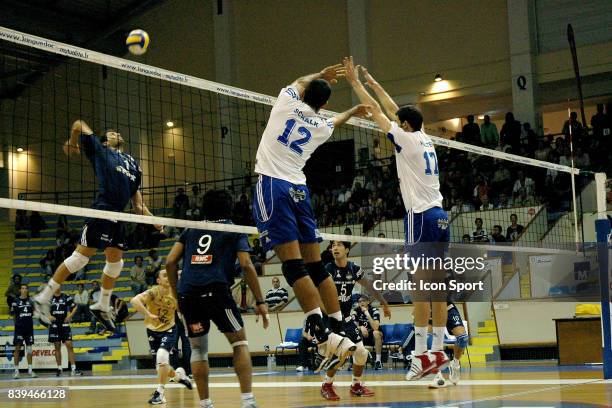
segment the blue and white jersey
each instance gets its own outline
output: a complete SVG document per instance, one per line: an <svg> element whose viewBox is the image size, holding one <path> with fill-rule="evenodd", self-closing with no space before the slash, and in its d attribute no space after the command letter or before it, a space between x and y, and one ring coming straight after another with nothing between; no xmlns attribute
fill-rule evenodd
<svg viewBox="0 0 612 408"><path fill-rule="evenodd" d="M331 137L334 127L332 120L322 117L301 100L297 89L291 85L282 89L272 110L257 151L255 169L256 173L287 181L299 185L306 185L306 178L303 172L304 166L314 151Z"/></svg>
<svg viewBox="0 0 612 408"><path fill-rule="evenodd" d="M98 179L99 187L98 195L91 208L122 212L132 197L137 191L140 185L142 172L135 159L128 154L107 147L102 144L97 136L93 134L81 134L80 139L80 143L84 150L86 156L91 162L93 166L95 175Z"/></svg>
<svg viewBox="0 0 612 408"><path fill-rule="evenodd" d="M386 136L394 144L397 170L403 202L408 213L421 213L433 207L442 207L442 196L440 191L438 161L433 143L428 135L421 131L413 132L408 132L399 127L396 122L391 122L391 128Z"/></svg>

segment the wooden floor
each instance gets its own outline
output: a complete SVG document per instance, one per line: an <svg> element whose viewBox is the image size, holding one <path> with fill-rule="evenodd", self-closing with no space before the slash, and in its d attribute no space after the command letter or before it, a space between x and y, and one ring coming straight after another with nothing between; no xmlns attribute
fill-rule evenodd
<svg viewBox="0 0 612 408"><path fill-rule="evenodd" d="M427 382L409 383L403 380L403 371L390 369L376 372L366 371L366 384L376 392L376 396L369 398L350 397L348 390L350 373L343 370L336 378L336 389L341 398L339 402L329 403L319 398L320 376L297 374L289 370L271 374L257 370L254 379L254 391L260 407L325 407L329 406L364 407L473 407L481 408L506 407L555 407L564 408L587 407L612 407L612 381L602 381L601 369L580 367L559 370L556 366L535 365L505 365L494 368L480 368L465 372L459 385L436 390L427 389ZM140 370L137 374L130 372L115 373L111 375L55 378L52 374L41 374L41 378L30 380L12 380L7 374L0 377L0 404L2 408L31 406L73 408L146 407L148 399L155 387L155 379L151 370ZM23 402L8 401L6 391L15 387L68 386L69 398L66 402L46 403L41 405ZM236 379L231 371L215 369L211 381L211 393L216 408L239 407L239 392ZM167 389L167 407L199 407L197 393L172 384Z"/></svg>

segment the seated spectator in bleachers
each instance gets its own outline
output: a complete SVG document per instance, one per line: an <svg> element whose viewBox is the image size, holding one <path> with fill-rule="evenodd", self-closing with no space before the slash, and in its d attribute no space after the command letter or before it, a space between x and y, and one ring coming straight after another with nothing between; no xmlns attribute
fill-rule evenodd
<svg viewBox="0 0 612 408"><path fill-rule="evenodd" d="M479 208L480 211L492 210L494 209L494 205L490 202L489 197L488 195L485 195L480 198L481 204Z"/></svg>
<svg viewBox="0 0 612 408"><path fill-rule="evenodd" d="M29 228L29 221L26 210L16 210L15 226L15 230L18 231L28 230Z"/></svg>
<svg viewBox="0 0 612 408"><path fill-rule="evenodd" d="M233 220L236 224L241 225L252 225L252 212L250 204L248 198L246 194L241 194L240 198L234 207L234 215Z"/></svg>
<svg viewBox="0 0 612 408"><path fill-rule="evenodd" d="M514 193L513 202L515 207L525 207L532 206L536 205L536 201L533 195L527 195L524 188L520 188L517 192Z"/></svg>
<svg viewBox="0 0 612 408"><path fill-rule="evenodd" d="M128 306L126 302L118 297L113 293L110 298L110 303L113 310L116 316L116 328L115 333L117 334L121 333L121 328L120 323L124 322L128 318L129 314Z"/></svg>
<svg viewBox="0 0 612 408"><path fill-rule="evenodd" d="M74 302L77 306L77 310L73 320L76 322L85 322L90 320L89 317L90 315L88 306L89 304L89 292L85 288L85 284L79 284L77 292L74 297Z"/></svg>
<svg viewBox="0 0 612 408"><path fill-rule="evenodd" d="M56 242L58 246L68 243L72 240L72 232L69 226L68 220L66 215L59 215L57 223L56 238Z"/></svg>
<svg viewBox="0 0 612 408"><path fill-rule="evenodd" d="M488 148L493 149L499 145L499 135L498 130L496 125L490 121L490 116L485 114L484 119L484 123L480 127L480 136L482 145Z"/></svg>
<svg viewBox="0 0 612 408"><path fill-rule="evenodd" d="M489 187L485 178L484 177L479 175L476 179L476 185L473 190L473 197L480 202L482 202L482 197L489 194Z"/></svg>
<svg viewBox="0 0 612 408"><path fill-rule="evenodd" d="M471 236L468 234L464 234L462 237L462 242L463 244L467 244L471 243Z"/></svg>
<svg viewBox="0 0 612 408"><path fill-rule="evenodd" d="M477 123L474 122L474 115L467 115L467 122L462 128L462 135L464 139L465 143L476 145L480 145L481 141L480 128Z"/></svg>
<svg viewBox="0 0 612 408"><path fill-rule="evenodd" d="M506 238L508 242L509 241L513 242L522 234L524 230L524 226L521 225L517 223L518 218L516 214L511 214L510 219L511 221L511 225L507 228L506 234Z"/></svg>
<svg viewBox="0 0 612 408"><path fill-rule="evenodd" d="M187 212L189 208L189 199L185 192L183 188L179 187L177 190L177 194L175 197L173 204L173 214L174 218L185 219L187 218Z"/></svg>
<svg viewBox="0 0 612 408"><path fill-rule="evenodd" d="M505 187L509 185L512 177L512 175L508 168L502 163L497 163L498 166L493 174L493 178L491 183L491 187L494 192L498 193L502 191Z"/></svg>
<svg viewBox="0 0 612 408"><path fill-rule="evenodd" d="M536 189L535 182L531 178L526 176L522 170L519 170L517 176L518 174L518 178L515 182L512 192L517 194L522 187L526 194L531 196L535 194L535 187Z"/></svg>
<svg viewBox="0 0 612 408"><path fill-rule="evenodd" d="M469 212L474 211L474 210L473 206L469 203L464 203L464 202L461 198L457 198L451 209L450 208L451 213L458 213Z"/></svg>
<svg viewBox="0 0 612 408"><path fill-rule="evenodd" d="M253 256L256 261L262 263L266 261L266 254L264 249L261 245L260 240L256 237L253 241L253 245L251 249L251 252Z"/></svg>
<svg viewBox="0 0 612 408"><path fill-rule="evenodd" d="M157 272L162 268L163 259L158 254L156 249L152 249L148 251L148 255L145 260L146 263L145 270L146 271L145 280L148 286L152 286L155 285Z"/></svg>
<svg viewBox="0 0 612 408"><path fill-rule="evenodd" d="M316 342L313 337L304 330L303 330L299 345L298 346L298 364L295 371L302 372L308 369L315 369L311 366L310 361L308 358L308 349L311 347L316 347Z"/></svg>
<svg viewBox="0 0 612 408"><path fill-rule="evenodd" d="M538 142L538 147L535 152L534 154L534 158L538 160L545 161L549 161L549 158L551 150L550 145L547 146L544 141L545 140L541 140L539 141Z"/></svg>
<svg viewBox="0 0 612 408"><path fill-rule="evenodd" d="M479 217L475 219L475 221L476 229L473 231L472 236L472 241L474 242L478 242L482 243L485 242L489 242L488 235L486 231L483 227L483 219Z"/></svg>
<svg viewBox="0 0 612 408"><path fill-rule="evenodd" d="M144 292L147 288L146 275L144 264L142 256L136 256L134 259L134 264L130 270L130 286L134 295Z"/></svg>
<svg viewBox="0 0 612 408"><path fill-rule="evenodd" d="M32 211L29 221L29 224L32 238L36 238L40 237L40 231L46 229L47 227L46 223L40 214L36 211Z"/></svg>
<svg viewBox="0 0 612 408"><path fill-rule="evenodd" d="M54 273L57 266L55 259L55 251L51 249L49 249L46 254L44 258L41 259L39 263L43 271L43 273L48 274L52 274Z"/></svg>
<svg viewBox="0 0 612 408"><path fill-rule="evenodd" d="M19 274L14 274L8 287L5 292L6 302L10 309L13 302L16 298L20 296L20 287L22 283L22 276Z"/></svg>
<svg viewBox="0 0 612 408"><path fill-rule="evenodd" d="M279 278L275 277L272 280L273 288L269 290L266 294L265 300L268 306L269 311L274 311L279 309L285 305L288 301L288 293L286 289L280 287L280 282Z"/></svg>
<svg viewBox="0 0 612 408"><path fill-rule="evenodd" d="M197 184L192 187L192 194L189 198L189 209L187 213L190 219L197 220L201 219L200 209L201 210L203 199L203 193L200 192Z"/></svg>
<svg viewBox="0 0 612 408"><path fill-rule="evenodd" d="M491 236L493 242L496 243L503 242L507 242L506 237L502 234L503 228L499 225L494 225Z"/></svg>
<svg viewBox="0 0 612 408"><path fill-rule="evenodd" d="M496 207L498 209L510 208L514 205L513 204L512 200L508 197L508 195L504 193L500 193L498 203Z"/></svg>
<svg viewBox="0 0 612 408"><path fill-rule="evenodd" d="M588 153L581 147L577 147L574 162L575 167L582 169L590 168L591 164L590 157Z"/></svg>

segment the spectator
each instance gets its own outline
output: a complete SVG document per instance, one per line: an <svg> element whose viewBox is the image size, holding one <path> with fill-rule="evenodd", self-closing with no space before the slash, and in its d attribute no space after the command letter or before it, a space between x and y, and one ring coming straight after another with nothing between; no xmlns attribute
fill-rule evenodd
<svg viewBox="0 0 612 408"><path fill-rule="evenodd" d="M518 152L520 147L521 127L520 122L516 121L512 112L508 112L505 116L505 122L502 127L500 133L500 143L502 146L507 144L511 146L514 152Z"/></svg>
<svg viewBox="0 0 612 408"><path fill-rule="evenodd" d="M485 195L481 197L481 205L479 209L481 211L493 210L494 208L494 206L491 202L490 204L489 196L487 195Z"/></svg>
<svg viewBox="0 0 612 408"><path fill-rule="evenodd" d="M529 122L525 122L522 127L521 138L521 144L524 149L528 152L530 157L532 157L537 145L537 137Z"/></svg>
<svg viewBox="0 0 612 408"><path fill-rule="evenodd" d="M187 212L189 208L189 198L185 193L184 189L179 187L177 190L177 194L174 200L173 207L173 214L175 218L183 219L187 219Z"/></svg>
<svg viewBox="0 0 612 408"><path fill-rule="evenodd" d="M161 270L162 262L162 258L157 254L157 250L153 249L148 251L148 256L146 257L145 278L146 283L149 287L155 285L156 281L157 271Z"/></svg>
<svg viewBox="0 0 612 408"><path fill-rule="evenodd" d="M464 125L462 129L462 134L465 142L471 144L476 145L480 145L480 137L481 139L480 131L480 127L474 121L474 115L467 115L467 124Z"/></svg>
<svg viewBox="0 0 612 408"><path fill-rule="evenodd" d="M497 209L510 208L514 205L513 204L505 193L501 193L499 197L499 199L497 207L496 206Z"/></svg>
<svg viewBox="0 0 612 408"><path fill-rule="evenodd" d="M19 274L14 274L12 277L11 282L5 292L6 302L9 307L10 308L14 300L20 296L20 287L22 283L22 276Z"/></svg>
<svg viewBox="0 0 612 408"><path fill-rule="evenodd" d="M55 251L51 249L49 250L48 250L44 258L41 259L39 263L43 271L43 273L48 274L52 274L54 273L57 266L56 262L55 261Z"/></svg>
<svg viewBox="0 0 612 408"><path fill-rule="evenodd" d="M535 191L535 182L530 178L525 176L524 172L521 170L518 171L518 178L514 184L512 192L517 194L522 187L526 194L530 196L534 195Z"/></svg>
<svg viewBox="0 0 612 408"><path fill-rule="evenodd" d="M582 123L578 121L578 117L577 112L570 112L570 119L565 121L563 127L562 132L565 136L566 139L569 143L569 137L571 132L574 143L576 143L581 140L583 128Z"/></svg>
<svg viewBox="0 0 612 408"><path fill-rule="evenodd" d="M507 242L506 237L502 234L503 228L499 225L494 225L492 232L491 237L494 243Z"/></svg>
<svg viewBox="0 0 612 408"><path fill-rule="evenodd" d="M596 114L592 116L591 121L591 126L593 129L593 134L596 139L601 140L604 136L606 137L610 136L610 130L606 115L604 113L604 104L597 104L597 110Z"/></svg>
<svg viewBox="0 0 612 408"><path fill-rule="evenodd" d="M377 237L380 238L386 238L386 236L383 232L379 232L381 233L378 233Z"/></svg>
<svg viewBox="0 0 612 408"><path fill-rule="evenodd" d="M31 238L36 238L40 237L40 231L46 229L47 227L45 222L41 215L36 211L32 211L29 222L31 234Z"/></svg>
<svg viewBox="0 0 612 408"><path fill-rule="evenodd" d="M476 183L477 183L473 190L473 197L479 201L482 202L482 197L486 195L488 195L489 189L488 185L485 178L479 175L476 179Z"/></svg>
<svg viewBox="0 0 612 408"><path fill-rule="evenodd" d="M467 203L464 203L462 199L461 198L457 198L454 204L451 208L451 213L456 213L469 212L474 210L474 209L471 204Z"/></svg>
<svg viewBox="0 0 612 408"><path fill-rule="evenodd" d="M84 284L79 284L77 292L74 297L74 301L77 307L77 309L74 320L76 322L84 322L89 320L89 315L90 315L88 306L89 304L89 292L85 288Z"/></svg>
<svg viewBox="0 0 612 408"><path fill-rule="evenodd" d="M462 237L462 243L465 244L471 243L471 238L469 234L464 234Z"/></svg>
<svg viewBox="0 0 612 408"><path fill-rule="evenodd" d="M352 235L352 231L350 227L345 227L343 234L346 235Z"/></svg>
<svg viewBox="0 0 612 408"><path fill-rule="evenodd" d="M543 140L538 141L538 147L534 153L534 158L538 160L547 161L549 161L550 151L551 151L550 146L546 146Z"/></svg>
<svg viewBox="0 0 612 408"><path fill-rule="evenodd" d="M134 259L134 264L130 271L130 278L131 280L130 285L134 296L143 292L147 289L146 274L145 268L143 265L143 256L136 256Z"/></svg>
<svg viewBox="0 0 612 408"><path fill-rule="evenodd" d="M333 254L332 256L331 249L331 242L323 252L322 250L321 257L322 264L325 265L334 261Z"/></svg>
<svg viewBox="0 0 612 408"><path fill-rule="evenodd" d="M253 246L251 250L251 252L254 257L256 261L262 263L266 261L266 254L264 248L261 246L260 241L257 237L253 241Z"/></svg>
<svg viewBox="0 0 612 408"><path fill-rule="evenodd" d="M316 347L316 341L306 330L302 330L302 336L298 348L298 366L296 367L296 371L301 372L305 371L307 369L315 369L311 365L308 358L308 349L311 347Z"/></svg>
<svg viewBox="0 0 612 408"><path fill-rule="evenodd" d="M248 198L246 194L241 194L239 201L235 204L234 209L234 221L240 225L250 225L252 222L252 213L250 205Z"/></svg>
<svg viewBox="0 0 612 408"><path fill-rule="evenodd" d="M128 307L126 302L113 293L110 297L110 301L111 307L116 317L115 324L116 322L116 327L115 334L121 334L121 328L120 323L124 322L127 318L129 316L129 312Z"/></svg>
<svg viewBox="0 0 612 408"><path fill-rule="evenodd" d="M71 237L71 232L69 228L68 219L67 221L67 216L62 214L58 217L56 235L56 242L58 246L68 243Z"/></svg>
<svg viewBox="0 0 612 408"><path fill-rule="evenodd" d="M483 227L483 222L482 218L479 217L475 219L475 221L476 229L473 231L472 236L472 241L475 242L488 242L488 235L484 228Z"/></svg>
<svg viewBox="0 0 612 408"><path fill-rule="evenodd" d="M273 288L267 291L265 300L267 304L270 311L274 311L279 309L283 306L288 302L288 293L286 289L280 287L280 282L279 278L275 277L272 280Z"/></svg>
<svg viewBox="0 0 612 408"><path fill-rule="evenodd" d="M493 149L499 145L499 135L498 130L496 125L490 121L490 116L485 114L484 118L484 122L480 128L480 132L481 142L485 147Z"/></svg>
<svg viewBox="0 0 612 408"><path fill-rule="evenodd" d="M200 212L202 207L203 199L203 195L204 194L200 193L198 185L194 185L192 188L192 194L189 198L189 209L187 214L191 219L196 220L200 220L201 216Z"/></svg>
<svg viewBox="0 0 612 408"><path fill-rule="evenodd" d="M575 161L575 166L581 169L589 168L591 165L590 158L589 154L582 149L582 147L577 147L576 149L576 153L574 163Z"/></svg>
<svg viewBox="0 0 612 408"><path fill-rule="evenodd" d="M15 231L20 231L29 229L29 221L26 210L16 210L15 227Z"/></svg>
<svg viewBox="0 0 612 408"><path fill-rule="evenodd" d="M504 164L500 163L499 164L493 175L492 183L491 184L491 188L496 192L502 191L505 187L509 185L512 177L511 173L507 167L506 168Z"/></svg>
<svg viewBox="0 0 612 408"><path fill-rule="evenodd" d="M346 185L342 185L339 195L337 200L340 205L343 205L349 201L351 197L351 191Z"/></svg>
<svg viewBox="0 0 612 408"><path fill-rule="evenodd" d="M507 241L509 241L513 242L517 240L519 236L523 233L525 227L517 223L518 218L516 214L511 214L510 218L511 222L511 225L507 228L506 237Z"/></svg>

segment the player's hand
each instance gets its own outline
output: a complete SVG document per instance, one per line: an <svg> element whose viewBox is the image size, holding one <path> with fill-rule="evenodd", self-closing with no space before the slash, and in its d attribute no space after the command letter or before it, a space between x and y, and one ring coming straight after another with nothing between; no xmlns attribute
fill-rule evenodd
<svg viewBox="0 0 612 408"><path fill-rule="evenodd" d="M159 320L159 317L157 315L150 313L148 313L147 317L151 320Z"/></svg>
<svg viewBox="0 0 612 408"><path fill-rule="evenodd" d="M363 75L367 85L370 87L377 85L376 81L366 68L362 66L358 66L357 69L359 69Z"/></svg>
<svg viewBox="0 0 612 408"><path fill-rule="evenodd" d="M262 304L260 305L256 305L254 309L256 316L256 323L257 321L258 323L260 315L263 319L263 325L264 329L267 329L269 325L270 320L268 310L268 308L266 304Z"/></svg>
<svg viewBox="0 0 612 408"><path fill-rule="evenodd" d="M364 117L370 117L371 115L372 108L370 105L360 104L361 105L357 105L353 108L353 112L352 114L353 116Z"/></svg>
<svg viewBox="0 0 612 408"><path fill-rule="evenodd" d="M325 67L320 73L321 77L327 81L331 84L335 84L338 82L338 78L345 76L345 67L341 64L336 64L331 66Z"/></svg>
<svg viewBox="0 0 612 408"><path fill-rule="evenodd" d="M388 318L389 320L391 317L391 311L388 305L389 304L383 304L383 311L384 317Z"/></svg>
<svg viewBox="0 0 612 408"><path fill-rule="evenodd" d="M359 76L358 72L355 68L353 61L353 57L352 56L343 58L343 64L345 71L345 75L347 80L350 84L354 84L359 82Z"/></svg>
<svg viewBox="0 0 612 408"><path fill-rule="evenodd" d="M52 322L58 320L53 316L49 316L49 320Z"/></svg>
<svg viewBox="0 0 612 408"><path fill-rule="evenodd" d="M64 323L70 323L71 321L71 317L69 316L68 315L64 321Z"/></svg>
<svg viewBox="0 0 612 408"><path fill-rule="evenodd" d="M80 154L80 148L78 144L76 145L72 145L68 143L70 142L66 142L63 146L63 150L66 155L69 156L77 154Z"/></svg>
<svg viewBox="0 0 612 408"><path fill-rule="evenodd" d="M164 227L163 225L153 224L155 225L153 225L155 229L161 233L163 233Z"/></svg>
<svg viewBox="0 0 612 408"><path fill-rule="evenodd" d="M369 314L368 309L367 307L360 307L360 308L364 314L368 315Z"/></svg>

